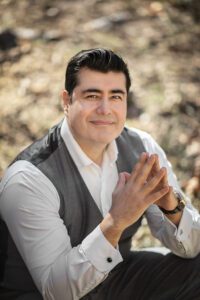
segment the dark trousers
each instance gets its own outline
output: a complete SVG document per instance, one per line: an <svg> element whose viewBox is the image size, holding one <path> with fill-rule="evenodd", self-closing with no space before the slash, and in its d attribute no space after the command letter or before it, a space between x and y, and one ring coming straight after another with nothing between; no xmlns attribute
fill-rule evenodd
<svg viewBox="0 0 200 300"><path fill-rule="evenodd" d="M129 259L121 263L112 271L104 282L98 286L88 294L81 299L83 300L200 300L200 255L193 259L182 259L172 254L164 255L156 253L143 251L136 252L132 252ZM43 300L40 294L36 292L23 294L16 291L2 290L0 289L0 300L9 300L13 299L18 300Z"/></svg>
<svg viewBox="0 0 200 300"><path fill-rule="evenodd" d="M39 292L33 292L27 293L29 292L24 293L21 291L12 290L10 289L0 288L0 300L41 300L43 299Z"/></svg>
<svg viewBox="0 0 200 300"><path fill-rule="evenodd" d="M121 263L112 271L106 280L82 299L83 300L200 300L200 255L193 259L186 259L180 258L170 253L170 254L164 256L161 254L144 251L140 251L136 252L133 252L128 260Z"/></svg>

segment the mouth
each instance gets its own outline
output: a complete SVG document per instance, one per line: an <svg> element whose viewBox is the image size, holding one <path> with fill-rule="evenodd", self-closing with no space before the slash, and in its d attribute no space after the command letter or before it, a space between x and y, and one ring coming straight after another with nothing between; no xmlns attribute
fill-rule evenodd
<svg viewBox="0 0 200 300"><path fill-rule="evenodd" d="M93 125L100 126L107 126L115 124L114 123L114 121L104 120L93 120L89 122L93 124Z"/></svg>

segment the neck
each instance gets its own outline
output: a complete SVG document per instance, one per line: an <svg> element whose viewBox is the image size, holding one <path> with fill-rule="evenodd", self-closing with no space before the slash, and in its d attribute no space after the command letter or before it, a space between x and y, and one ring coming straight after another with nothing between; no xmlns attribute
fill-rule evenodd
<svg viewBox="0 0 200 300"><path fill-rule="evenodd" d="M90 141L83 139L80 138L82 137L77 137L74 133L69 123L68 122L69 129L73 137L79 145L83 152L95 163L100 166L102 165L103 158L104 152L107 147L107 144L103 143L91 143Z"/></svg>
<svg viewBox="0 0 200 300"><path fill-rule="evenodd" d="M80 145L82 144L78 142L80 147L81 147L81 148L90 159L95 163L100 166L102 165L103 157L104 152L107 146L103 145L98 145L98 147L94 147L94 145L92 146L87 147L84 145Z"/></svg>

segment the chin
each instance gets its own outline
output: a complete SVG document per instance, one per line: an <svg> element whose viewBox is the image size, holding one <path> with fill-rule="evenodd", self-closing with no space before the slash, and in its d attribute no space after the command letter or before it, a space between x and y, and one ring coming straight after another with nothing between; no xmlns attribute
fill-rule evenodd
<svg viewBox="0 0 200 300"><path fill-rule="evenodd" d="M107 135L104 131L104 133L101 134L103 135L99 134L101 135L96 135L95 140L100 143L107 144L108 144L114 140L117 139L115 138L119 136L118 135L114 135L113 133L113 135L109 134Z"/></svg>

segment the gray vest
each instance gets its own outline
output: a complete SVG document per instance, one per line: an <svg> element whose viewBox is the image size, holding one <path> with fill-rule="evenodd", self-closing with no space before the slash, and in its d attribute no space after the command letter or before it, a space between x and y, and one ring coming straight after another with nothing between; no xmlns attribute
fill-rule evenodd
<svg viewBox="0 0 200 300"><path fill-rule="evenodd" d="M60 217L62 218L70 236L72 247L76 246L81 243L84 238L102 221L103 217L82 178L66 147L64 142L60 134L61 123L50 129L47 135L41 139L35 142L17 156L13 163L18 160L26 160L32 163L44 173L51 181L57 190L60 197ZM1 245L1 269L2 285L7 287L25 291L35 290L35 287L30 275L10 235L4 222L0 225L4 236L4 241ZM145 151L143 144L139 136L126 128L123 131L116 141L119 152L117 163L118 172L126 171L130 172L137 161L141 153ZM119 249L124 259L128 257L130 250L132 237L135 233L141 224L141 219L140 219L124 231L119 242Z"/></svg>

